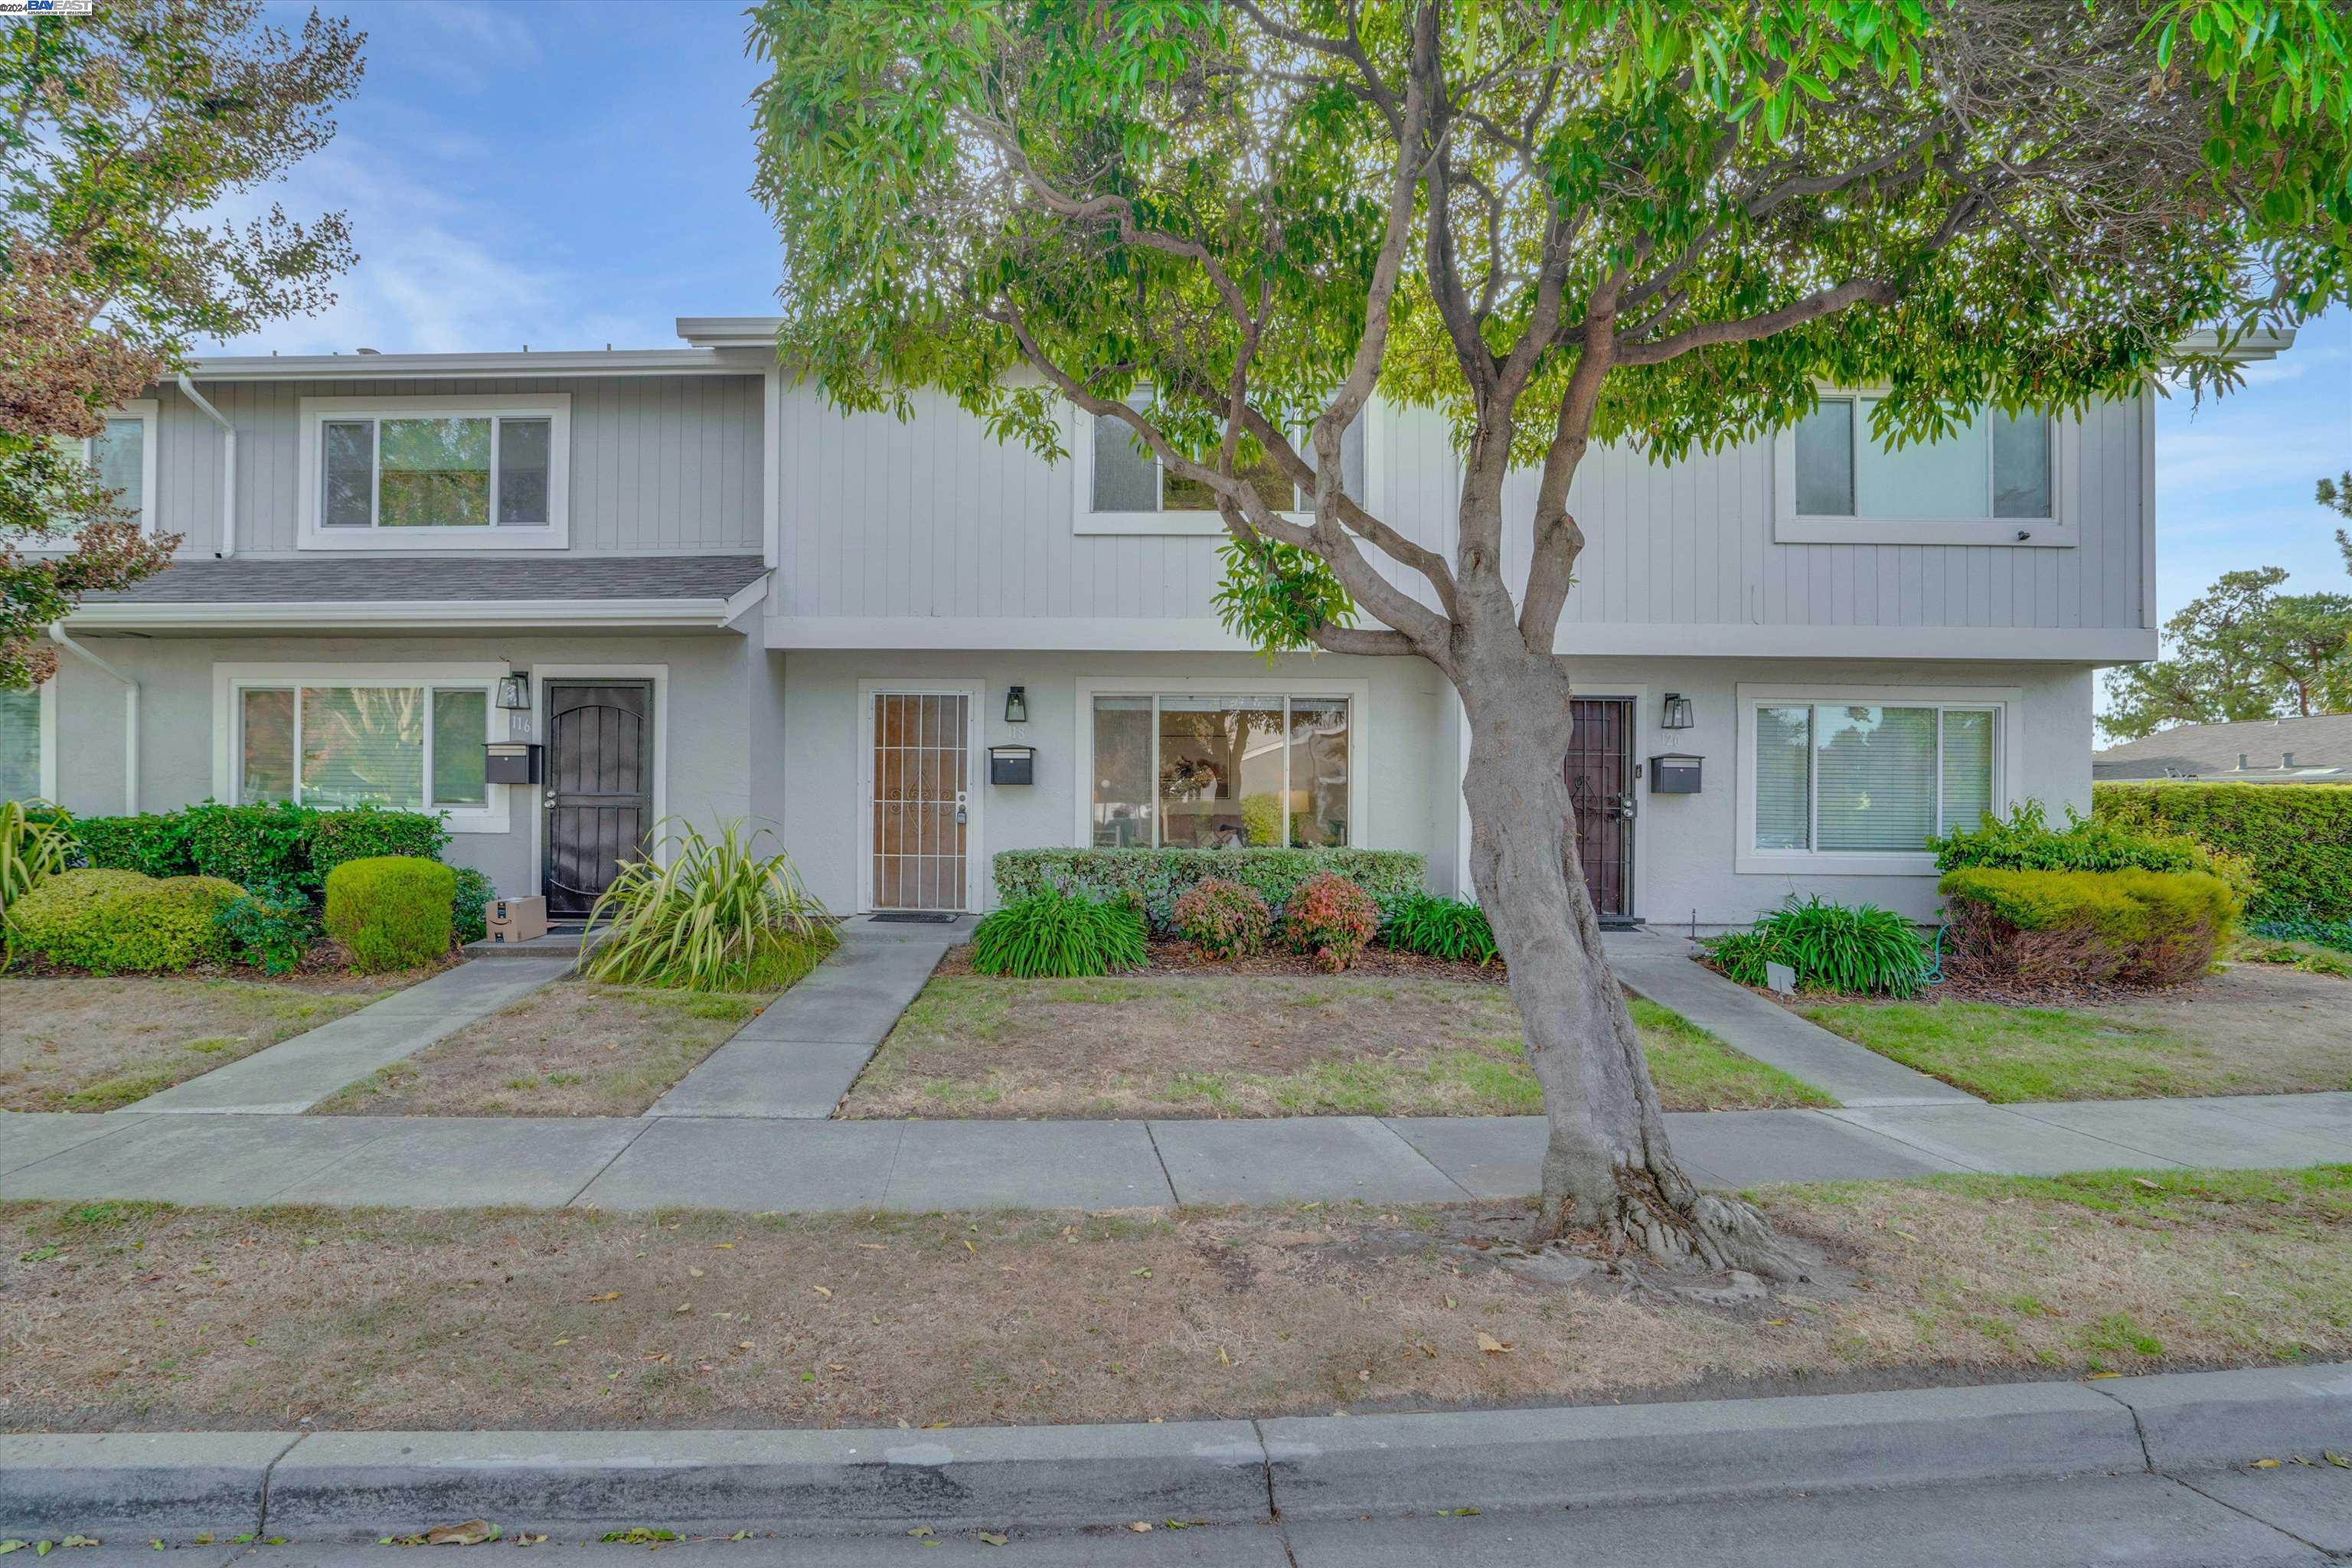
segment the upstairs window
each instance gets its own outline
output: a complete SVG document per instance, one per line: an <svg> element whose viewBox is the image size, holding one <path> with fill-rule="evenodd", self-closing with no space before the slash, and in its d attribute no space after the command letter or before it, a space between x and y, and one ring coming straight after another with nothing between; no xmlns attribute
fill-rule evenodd
<svg viewBox="0 0 2352 1568"><path fill-rule="evenodd" d="M49 688L46 686L30 690L0 690L0 800L24 801L49 796L51 790L46 781L44 742L44 711Z"/></svg>
<svg viewBox="0 0 2352 1568"><path fill-rule="evenodd" d="M116 493L116 502L143 531L152 531L151 499L155 484L155 442L156 402L139 399L110 413L100 434L66 443L68 455L90 466L100 485ZM78 519L46 541L30 541L28 549L69 549L81 526Z"/></svg>
<svg viewBox="0 0 2352 1568"><path fill-rule="evenodd" d="M313 499L302 536L305 548L558 548L566 542L565 491L569 397L559 395L472 403L449 397L408 400L323 398L304 400L306 489Z"/></svg>
<svg viewBox="0 0 2352 1568"><path fill-rule="evenodd" d="M1155 455L1137 441L1132 428L1120 419L1094 417L1081 413L1076 532L1222 534L1224 531L1213 491L1206 485L1168 473ZM1269 458L1240 475L1269 509L1296 516L1312 510L1312 492L1291 485ZM1366 471L1364 420L1360 418L1342 435L1342 485L1352 497L1363 500ZM1129 405L1146 411L1153 405L1153 395L1146 388L1130 395ZM1315 458L1302 429L1297 437L1301 455L1312 465Z"/></svg>
<svg viewBox="0 0 2352 1568"><path fill-rule="evenodd" d="M1997 409L1980 409L1946 437L1889 447L1874 433L1872 422L1880 399L1858 395L1824 396L1795 429L1796 513L1801 517L2049 521L2052 517L2051 421L2038 413L2014 417Z"/></svg>

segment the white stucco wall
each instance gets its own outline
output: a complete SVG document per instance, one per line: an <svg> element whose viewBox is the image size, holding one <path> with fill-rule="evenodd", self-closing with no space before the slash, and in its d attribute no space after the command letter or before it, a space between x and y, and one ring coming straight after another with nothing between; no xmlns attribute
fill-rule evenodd
<svg viewBox="0 0 2352 1568"><path fill-rule="evenodd" d="M769 656L741 636L448 636L326 638L312 637L190 638L86 637L79 641L140 683L142 721L139 807L160 812L215 796L215 665L327 666L488 664L536 672L660 673L657 721L667 764L658 808L702 826L751 814L753 748L774 756L777 729ZM121 684L68 652L61 658L58 707L59 802L79 816L123 811L125 722ZM507 795L508 826L504 833L461 832L454 836L446 858L483 869L502 895L537 892L540 883L534 827L539 816L538 791L527 785L493 785ZM514 731L517 737L543 740L537 704Z"/></svg>
<svg viewBox="0 0 2352 1568"><path fill-rule="evenodd" d="M1435 887L1459 889L1467 827L1459 805L1459 713L1442 677L1418 661L1325 658L1275 660L1223 654L832 651L774 653L784 688L783 747L777 766L755 763L756 810L776 819L812 887L837 910L856 907L861 831L860 680L955 679L982 683L981 745L1018 742L1037 748L1036 782L1030 786L980 786L982 851L1076 842L1078 682L1087 679L1148 676L1171 681L1281 677L1367 680L1365 844L1424 852ZM2088 811L2092 672L2080 667L1871 661L1613 658L1572 663L1580 692L1636 698L1635 760L1670 750L1705 755L1705 789L1696 796L1654 797L1642 781L1636 843L1636 912L1657 923L1743 923L1793 893L1888 905L1924 921L1936 910L1932 876L1743 873L1736 869L1736 689L1741 682L1827 687L2016 689L2021 795L2045 801L2054 817L2069 804ZM1692 698L1696 727L1672 733L1656 727L1666 691ZM1025 688L1030 721L1008 725L1002 715L1006 686Z"/></svg>

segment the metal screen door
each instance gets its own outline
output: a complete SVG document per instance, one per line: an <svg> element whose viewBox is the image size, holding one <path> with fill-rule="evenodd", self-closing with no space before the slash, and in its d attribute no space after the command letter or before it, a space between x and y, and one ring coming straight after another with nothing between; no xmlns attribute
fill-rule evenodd
<svg viewBox="0 0 2352 1568"><path fill-rule="evenodd" d="M972 698L963 693L877 692L872 695L871 820L871 890L874 909L961 911L968 910L969 728Z"/></svg>
<svg viewBox="0 0 2352 1568"><path fill-rule="evenodd" d="M1631 916L1634 804L1631 751L1633 703L1626 699L1576 699L1572 704L1574 729L1563 771L1572 801L1583 871L1596 912L1604 920L1624 921Z"/></svg>
<svg viewBox="0 0 2352 1568"><path fill-rule="evenodd" d="M653 821L650 755L652 686L646 681L551 681L547 684L548 739L544 760L542 885L551 915L576 917L586 914L614 877L622 860L644 855Z"/></svg>

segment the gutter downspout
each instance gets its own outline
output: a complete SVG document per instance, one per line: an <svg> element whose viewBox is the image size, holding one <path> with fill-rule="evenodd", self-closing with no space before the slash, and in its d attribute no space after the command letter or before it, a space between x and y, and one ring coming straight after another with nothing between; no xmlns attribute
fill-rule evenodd
<svg viewBox="0 0 2352 1568"><path fill-rule="evenodd" d="M125 816L136 816L139 812L140 750L142 725L141 683L73 639L65 631L61 622L48 627L48 634L53 642L123 683L125 701Z"/></svg>
<svg viewBox="0 0 2352 1568"><path fill-rule="evenodd" d="M197 391L186 372L180 372L175 382L182 395L224 431L220 547L215 554L222 560L235 556L236 546L236 531L235 516L236 455L236 432L231 422Z"/></svg>

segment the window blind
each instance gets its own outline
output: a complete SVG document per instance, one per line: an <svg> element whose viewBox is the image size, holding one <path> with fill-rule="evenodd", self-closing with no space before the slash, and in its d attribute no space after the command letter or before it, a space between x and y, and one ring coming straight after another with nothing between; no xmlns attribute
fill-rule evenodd
<svg viewBox="0 0 2352 1568"><path fill-rule="evenodd" d="M0 690L0 798L21 801L37 797L41 792L41 767L39 721L40 695L37 689L29 691Z"/></svg>
<svg viewBox="0 0 2352 1568"><path fill-rule="evenodd" d="M1760 849L1811 849L1811 710L1804 705L1759 708L1757 721L1757 798L1756 845Z"/></svg>
<svg viewBox="0 0 2352 1568"><path fill-rule="evenodd" d="M1815 709L1818 848L1832 851L1917 850L1936 829L1936 710L1925 708L1821 706Z"/></svg>
<svg viewBox="0 0 2352 1568"><path fill-rule="evenodd" d="M1941 832L1975 831L1992 806L1993 713L1988 710L1948 710L1941 714L1942 784Z"/></svg>

